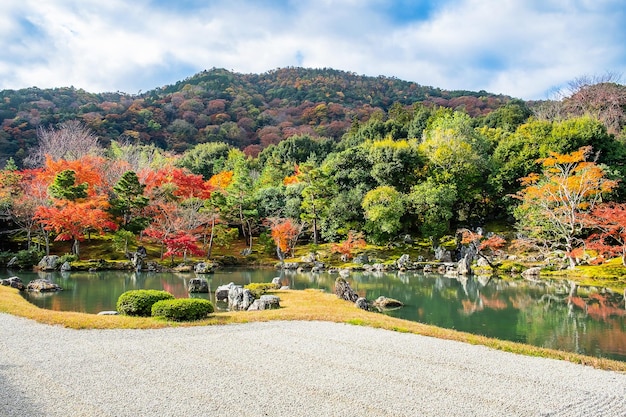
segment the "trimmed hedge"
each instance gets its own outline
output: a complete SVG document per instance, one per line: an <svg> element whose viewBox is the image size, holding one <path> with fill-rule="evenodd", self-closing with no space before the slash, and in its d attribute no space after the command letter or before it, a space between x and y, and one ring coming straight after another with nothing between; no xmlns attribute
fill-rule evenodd
<svg viewBox="0 0 626 417"><path fill-rule="evenodd" d="M157 290L132 290L121 294L118 299L116 307L118 312L121 314L132 316L140 316L147 317L151 315L152 307L157 301L174 299L174 296L168 292Z"/></svg>
<svg viewBox="0 0 626 417"><path fill-rule="evenodd" d="M152 316L157 317L163 317L170 320L177 321L190 321L203 319L209 314L213 312L214 308L211 302L205 299L187 298L181 298L179 299L174 299L158 301L152 307Z"/></svg>

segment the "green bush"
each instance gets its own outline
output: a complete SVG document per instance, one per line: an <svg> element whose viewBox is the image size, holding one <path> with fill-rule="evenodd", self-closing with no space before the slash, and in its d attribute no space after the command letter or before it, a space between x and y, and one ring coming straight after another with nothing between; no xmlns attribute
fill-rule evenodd
<svg viewBox="0 0 626 417"><path fill-rule="evenodd" d="M157 301L174 299L174 296L168 292L156 290L131 290L120 295L117 302L117 311L121 314L133 316L140 316L147 317L151 315L153 303L154 305Z"/></svg>
<svg viewBox="0 0 626 417"><path fill-rule="evenodd" d="M59 264L64 264L65 262L72 263L70 262L75 262L78 260L78 256L71 254L67 253L59 257Z"/></svg>
<svg viewBox="0 0 626 417"><path fill-rule="evenodd" d="M253 295L256 299L260 298L260 296L266 294L268 291L277 289L276 285L272 283L252 283L247 285L243 288L249 289Z"/></svg>
<svg viewBox="0 0 626 417"><path fill-rule="evenodd" d="M211 302L205 299L195 298L182 298L180 299L174 299L158 301L152 307L152 316L157 317L163 317L170 320L177 321L190 321L203 319L209 314L213 312L214 308Z"/></svg>

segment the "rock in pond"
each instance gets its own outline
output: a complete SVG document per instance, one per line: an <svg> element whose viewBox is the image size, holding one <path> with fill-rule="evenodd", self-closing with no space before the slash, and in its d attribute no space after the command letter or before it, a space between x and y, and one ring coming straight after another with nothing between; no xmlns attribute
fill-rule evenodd
<svg viewBox="0 0 626 417"><path fill-rule="evenodd" d="M230 289L236 286L233 282L230 282L229 284L218 286L215 292L215 295L216 301L224 301L228 300L228 296Z"/></svg>
<svg viewBox="0 0 626 417"><path fill-rule="evenodd" d="M48 256L44 256L37 265L38 269L45 271L51 271L56 270L57 266L58 266L59 258L57 255L50 255Z"/></svg>
<svg viewBox="0 0 626 417"><path fill-rule="evenodd" d="M189 280L188 288L188 292L191 293L208 293L209 291L209 287L208 282L206 279L202 278L193 278Z"/></svg>
<svg viewBox="0 0 626 417"><path fill-rule="evenodd" d="M373 303L374 306L383 309L389 309L402 307L404 305L401 301L383 296L379 296Z"/></svg>
<svg viewBox="0 0 626 417"><path fill-rule="evenodd" d="M30 282L27 286L27 291L42 292L54 292L62 290L60 286L48 280L44 279L37 279Z"/></svg>
<svg viewBox="0 0 626 417"><path fill-rule="evenodd" d="M215 265L211 263L204 262L200 262L194 266L194 272L198 274L210 274L214 272Z"/></svg>

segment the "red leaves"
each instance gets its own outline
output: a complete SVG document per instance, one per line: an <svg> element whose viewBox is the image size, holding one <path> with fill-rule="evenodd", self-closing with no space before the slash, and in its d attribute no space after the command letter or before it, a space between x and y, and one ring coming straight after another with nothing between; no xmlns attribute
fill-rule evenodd
<svg viewBox="0 0 626 417"><path fill-rule="evenodd" d="M174 236L164 239L163 241L167 249L164 256L181 256L186 257L187 254L191 254L199 256L204 254L202 250L199 246L196 238L188 233L182 232L177 232Z"/></svg>
<svg viewBox="0 0 626 417"><path fill-rule="evenodd" d="M343 241L338 244L333 244L331 248L331 252L338 253L349 256L351 255L353 250L365 248L366 243L363 237L362 233L358 233L354 231L349 231L347 238Z"/></svg>

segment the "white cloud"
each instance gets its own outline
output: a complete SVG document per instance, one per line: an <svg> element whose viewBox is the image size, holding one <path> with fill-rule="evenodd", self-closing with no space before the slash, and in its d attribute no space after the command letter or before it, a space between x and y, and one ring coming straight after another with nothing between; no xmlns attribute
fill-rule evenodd
<svg viewBox="0 0 626 417"><path fill-rule="evenodd" d="M42 2L35 0L3 0L0 10L0 82L0 88L76 86L91 91L136 91L154 88L165 82L172 83L203 69L221 67L241 72L263 72L279 67L301 64L308 67L329 67L370 75L387 75L447 89L485 90L526 98L544 98L547 89L582 75L624 70L626 55L622 41L624 16L617 1L533 1L511 0L494 3L486 0L451 0L429 14L429 20L409 22L382 14L383 1L337 0L290 2L284 8L268 7L273 2L239 1L211 2L191 11L152 7L147 0L128 1L62 0Z"/></svg>

